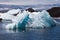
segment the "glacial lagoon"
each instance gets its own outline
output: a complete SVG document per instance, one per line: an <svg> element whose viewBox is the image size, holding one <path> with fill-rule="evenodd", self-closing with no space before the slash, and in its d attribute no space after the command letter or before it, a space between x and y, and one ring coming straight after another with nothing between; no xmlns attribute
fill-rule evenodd
<svg viewBox="0 0 60 40"><path fill-rule="evenodd" d="M0 22L0 40L60 40L60 25L54 26L56 27L44 28L37 29L33 29L29 28L31 29L27 28L24 30L16 30L18 31L12 30L8 30L4 29L5 25L6 25L11 22ZM59 22L60 22L60 19L54 19Z"/></svg>

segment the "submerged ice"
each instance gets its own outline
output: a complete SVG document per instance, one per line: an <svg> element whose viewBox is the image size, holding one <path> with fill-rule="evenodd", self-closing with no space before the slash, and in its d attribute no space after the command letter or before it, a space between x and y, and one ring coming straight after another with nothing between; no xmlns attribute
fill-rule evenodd
<svg viewBox="0 0 60 40"><path fill-rule="evenodd" d="M43 10L42 12L32 12L32 13L27 11L23 11L23 12L18 14L15 18L11 19L14 20L11 22L14 22L7 25L6 26L7 29L24 29L26 27L38 28L51 27L55 26L56 24L54 20L49 14L47 11Z"/></svg>

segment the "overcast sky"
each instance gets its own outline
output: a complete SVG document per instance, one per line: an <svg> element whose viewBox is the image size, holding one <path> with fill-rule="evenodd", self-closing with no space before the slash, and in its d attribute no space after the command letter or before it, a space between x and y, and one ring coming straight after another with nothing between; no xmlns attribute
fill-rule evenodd
<svg viewBox="0 0 60 40"><path fill-rule="evenodd" d="M31 5L42 4L49 4L60 3L60 0L0 0L0 4L9 4L20 5Z"/></svg>

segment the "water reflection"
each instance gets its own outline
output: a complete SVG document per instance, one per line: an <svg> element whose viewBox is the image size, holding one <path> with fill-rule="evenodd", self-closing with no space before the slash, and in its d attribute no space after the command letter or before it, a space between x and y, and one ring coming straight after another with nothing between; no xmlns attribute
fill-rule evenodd
<svg viewBox="0 0 60 40"><path fill-rule="evenodd" d="M4 28L6 23L0 23L0 40L60 40L60 26L53 27L47 28L34 29L30 28L18 29L14 30L16 29L12 30L7 30L2 28L3 26Z"/></svg>
<svg viewBox="0 0 60 40"><path fill-rule="evenodd" d="M43 33L50 32L48 30L54 27L44 28L36 28L38 29L30 28L26 28L18 29L14 28L13 30L9 29L11 30L5 29L5 26L9 23L11 22L1 22L0 25L1 28L0 29L4 30L6 34L7 33L14 33L23 32L27 32L32 31L32 32L36 31L37 34L39 30L40 34L45 34ZM46 30L47 30L47 31L46 32Z"/></svg>
<svg viewBox="0 0 60 40"><path fill-rule="evenodd" d="M39 30L40 34L43 34L50 31L48 30L51 29L50 30L54 27L49 27L51 28L39 28L40 29L32 28L27 28L19 29L15 29L11 30L10 28L10 30L6 29L6 32L9 33L13 33L24 32L35 31L36 31L37 34Z"/></svg>
<svg viewBox="0 0 60 40"><path fill-rule="evenodd" d="M24 29L16 29L10 30L6 29L7 32L9 33L13 33L22 32L26 31L25 27Z"/></svg>

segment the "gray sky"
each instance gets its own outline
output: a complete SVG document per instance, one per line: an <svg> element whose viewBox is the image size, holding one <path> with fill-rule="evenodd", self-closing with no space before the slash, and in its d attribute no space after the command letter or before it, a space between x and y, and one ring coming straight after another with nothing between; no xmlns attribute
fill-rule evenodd
<svg viewBox="0 0 60 40"><path fill-rule="evenodd" d="M60 3L60 0L0 0L0 4L9 4L20 5L31 5L42 4L49 4Z"/></svg>

